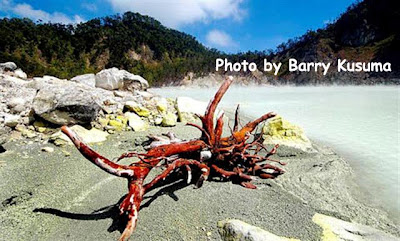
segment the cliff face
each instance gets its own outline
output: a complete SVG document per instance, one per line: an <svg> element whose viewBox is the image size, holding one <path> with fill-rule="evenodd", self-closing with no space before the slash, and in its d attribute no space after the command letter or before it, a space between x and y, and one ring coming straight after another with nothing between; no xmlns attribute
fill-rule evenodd
<svg viewBox="0 0 400 241"><path fill-rule="evenodd" d="M354 4L333 23L329 24L325 29L320 29L316 31L310 31L301 37L280 46L280 51L273 56L274 61L280 61L286 64L289 58L295 58L299 61L306 62L331 62L332 65L327 75L323 76L322 71L305 73L296 72L282 71L279 77L271 82L278 83L311 84L330 84L334 83L343 84L364 84L387 83L399 83L400 75L400 62L398 56L400 56L400 29L396 24L400 19L400 14L399 5L393 0L384 1L372 0L365 0L365 1ZM345 59L350 62L390 62L392 71L388 72L337 72L337 59Z"/></svg>

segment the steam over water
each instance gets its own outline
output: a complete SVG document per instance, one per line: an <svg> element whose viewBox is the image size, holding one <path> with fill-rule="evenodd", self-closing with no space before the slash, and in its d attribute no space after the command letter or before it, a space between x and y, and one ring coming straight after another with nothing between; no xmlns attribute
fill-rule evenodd
<svg viewBox="0 0 400 241"><path fill-rule="evenodd" d="M395 216L399 216L400 212L400 142L400 88L395 86L329 87L255 87L231 87L222 100L221 106L227 109L234 109L237 104L241 104L241 114L253 117L258 117L266 112L273 111L278 113L286 119L303 127L308 136L312 139L330 146L337 152L348 160L356 175L356 180L371 201L379 204ZM218 88L181 88L170 87L151 90L165 97L187 96L203 101L208 102Z"/></svg>

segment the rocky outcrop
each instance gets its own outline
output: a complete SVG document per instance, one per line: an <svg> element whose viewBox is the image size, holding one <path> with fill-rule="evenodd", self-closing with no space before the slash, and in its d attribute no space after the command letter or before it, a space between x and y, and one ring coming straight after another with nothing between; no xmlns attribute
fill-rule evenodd
<svg viewBox="0 0 400 241"><path fill-rule="evenodd" d="M96 88L96 81L102 81L101 75L88 74L74 77L71 81L48 75L27 79L22 70L18 69L14 62L0 64L0 129L5 133L11 133L12 139L23 137L32 138L46 138L56 131L57 126L81 124L87 127L91 126L112 133L116 131L131 130L139 131L146 130L149 124L156 124L161 125L162 116L173 109L173 105L168 103L165 99L157 97L147 92L148 83L142 78L125 71L114 68L103 71L107 77L106 82L112 84L117 83L118 90L112 91L101 88ZM124 115L125 110L137 112L140 116L132 113ZM124 110L125 103L132 108Z"/></svg>
<svg viewBox="0 0 400 241"><path fill-rule="evenodd" d="M11 139L28 138L33 140L46 142L49 140L56 144L64 143L57 128L62 125L75 125L79 135L88 135L86 128L102 136L101 132L111 134L123 131L145 131L152 125L167 127L175 126L178 120L185 122L194 120L194 114L204 115L207 103L183 97L176 100L163 98L144 90L148 87L147 81L126 71L114 68L101 71L96 75L92 74L80 75L68 80L46 75L25 80L17 77L9 70L17 68L8 63L7 72L0 73L0 129L6 133L10 133ZM89 142L93 141L89 138Z"/></svg>
<svg viewBox="0 0 400 241"><path fill-rule="evenodd" d="M127 71L118 69L114 67L114 68L107 69L103 70L96 74L95 79L95 86L101 88L108 90L113 90L120 89L132 91L135 90L144 90L149 87L148 82L143 78L141 76L132 74Z"/></svg>
<svg viewBox="0 0 400 241"><path fill-rule="evenodd" d="M280 116L276 116L264 124L263 129L263 134L264 144L270 144L275 145L277 144L295 148L300 149L307 152L313 152L315 151L310 140L307 137L301 127L293 124L284 119Z"/></svg>

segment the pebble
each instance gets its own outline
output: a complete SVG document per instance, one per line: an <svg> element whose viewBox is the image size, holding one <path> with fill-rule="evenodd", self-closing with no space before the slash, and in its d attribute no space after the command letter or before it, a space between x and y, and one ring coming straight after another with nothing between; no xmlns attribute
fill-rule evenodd
<svg viewBox="0 0 400 241"><path fill-rule="evenodd" d="M66 156L70 156L71 155L68 151L64 150L62 150L63 154Z"/></svg>
<svg viewBox="0 0 400 241"><path fill-rule="evenodd" d="M50 152L48 153L54 152L54 148L50 147L44 147L40 149L44 152Z"/></svg>

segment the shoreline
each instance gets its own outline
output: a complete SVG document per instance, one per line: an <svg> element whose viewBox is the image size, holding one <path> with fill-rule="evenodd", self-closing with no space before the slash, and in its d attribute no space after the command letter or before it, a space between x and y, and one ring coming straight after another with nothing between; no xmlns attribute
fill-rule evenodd
<svg viewBox="0 0 400 241"><path fill-rule="evenodd" d="M352 171L348 163L328 147L313 143L319 152L315 154L300 153L280 146L277 158L287 162L286 173L275 180L255 180L258 189L250 190L228 182L207 181L201 189L194 189L190 186L179 184L155 190L145 197L144 204L151 201L149 206L140 211L137 231L132 236L132 240L219 240L216 222L228 218L237 218L281 236L299 238L303 240L318 240L322 232L320 227L311 221L312 217L316 212L371 226L400 237L400 232L397 225L387 217L385 211L370 207L360 202L352 191L351 183ZM72 146L56 147L53 153L40 152L40 143L25 144L21 141L4 144L9 151L0 155L6 166L0 167L0 178L5 181L0 187L0 199L2 203L0 215L0 233L9 240L31 238L44 240L51 239L65 240L116 239L121 234L117 231L110 232L115 220L114 205L126 192L126 182L103 172L82 157ZM173 131L179 138L190 139L199 135L198 130L179 124L175 127L151 127L147 132L123 132L112 135L104 142L92 146L108 157L114 157L125 151L131 150L140 151L147 134L157 134ZM63 150L71 155L66 157Z"/></svg>
<svg viewBox="0 0 400 241"><path fill-rule="evenodd" d="M393 140L396 140L396 124L398 120L395 114L398 88L385 86L373 87L273 87L256 88L252 87L244 87L240 88L232 86L222 103L224 107L235 107L235 104L240 103L243 111L253 117L259 117L264 111L273 110L304 128L307 136L332 148L343 157L353 168L356 175L355 179L364 193L365 199L369 204L373 198L374 203L387 211L395 218L399 210L397 194L398 176L397 172L396 155L398 148ZM183 95L190 92L201 100L207 99L206 91L194 89L170 89L155 92L164 95ZM381 116L385 121L379 119L374 116ZM328 97L333 95L338 97Z"/></svg>
<svg viewBox="0 0 400 241"><path fill-rule="evenodd" d="M357 168L357 164L353 163L354 161L349 160L356 160L357 156L347 151L338 150L341 148L336 148L334 144L317 139L314 141L330 148L345 160L350 167L353 173L352 182L354 182L354 196L360 199L360 202L365 203L369 203L373 207L382 210L387 213L390 219L394 222L400 225L400 210L392 207L386 206L382 203L381 203L380 199L376 198L373 193L368 190L365 186L363 188L361 181L357 180L357 176L362 175L354 169Z"/></svg>

